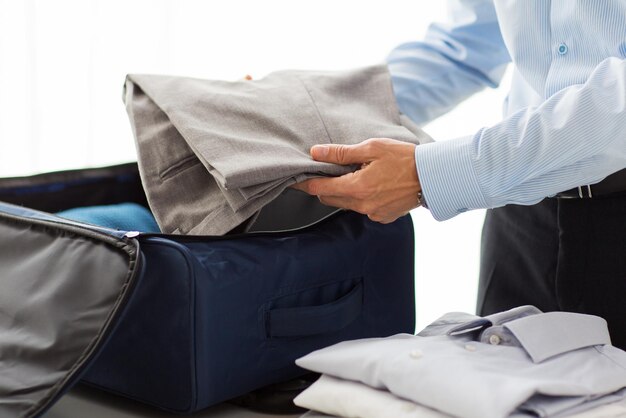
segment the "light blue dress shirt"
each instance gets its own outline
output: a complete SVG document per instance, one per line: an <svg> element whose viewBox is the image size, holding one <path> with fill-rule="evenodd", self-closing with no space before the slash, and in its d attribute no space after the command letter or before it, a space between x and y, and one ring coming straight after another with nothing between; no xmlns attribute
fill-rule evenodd
<svg viewBox="0 0 626 418"><path fill-rule="evenodd" d="M450 20L448 24L432 24L424 41L399 45L387 59L400 110L418 123L423 124L448 111L465 98L487 86L496 87L510 61L514 66L512 87L504 106L504 119L499 123L464 137L416 147L415 155L419 176L429 208L436 219L444 220L470 209L499 207L510 203L531 205L546 197L577 186L596 183L610 174L626 167L626 0L449 0Z"/></svg>

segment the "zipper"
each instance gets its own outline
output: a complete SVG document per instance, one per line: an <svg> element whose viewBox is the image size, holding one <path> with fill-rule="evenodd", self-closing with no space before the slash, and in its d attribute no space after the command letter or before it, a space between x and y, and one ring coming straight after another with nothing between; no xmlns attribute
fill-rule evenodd
<svg viewBox="0 0 626 418"><path fill-rule="evenodd" d="M0 212L3 216L27 219L32 222L39 221L54 225L61 227L68 227L72 226L78 228L78 230L86 230L94 232L98 232L104 235L115 237L119 239L124 238L127 231L122 231L100 226L80 222L67 219L45 212L40 211L3 202L0 202Z"/></svg>
<svg viewBox="0 0 626 418"><path fill-rule="evenodd" d="M271 231L257 231L223 235L193 235L175 234L153 233L147 233L136 231L128 231L123 235L128 238L149 238L153 237L170 239L179 242L195 242L203 240L218 241L235 239L247 237L274 237L296 232L302 231L329 221L331 219L347 211L343 210L339 210L328 214L328 215L309 224L299 227L285 230Z"/></svg>

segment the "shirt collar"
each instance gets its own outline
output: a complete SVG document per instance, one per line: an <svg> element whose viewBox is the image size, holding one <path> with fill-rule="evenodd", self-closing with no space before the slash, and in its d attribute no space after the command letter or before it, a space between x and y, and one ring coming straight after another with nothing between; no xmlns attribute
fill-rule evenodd
<svg viewBox="0 0 626 418"><path fill-rule="evenodd" d="M452 338L460 338L476 340L486 344L515 346L523 348L530 357L534 363L538 363L557 355L578 349L596 345L602 345L611 343L606 321L602 318L590 315L564 312L553 312L543 313L534 306L527 305L484 317L461 313L448 313L437 320L420 332L418 336L427 336L446 335Z"/></svg>
<svg viewBox="0 0 626 418"><path fill-rule="evenodd" d="M522 318L503 324L503 328L508 329L536 364L557 355L567 352L591 346L611 344L607 323L604 319L597 316L564 312L549 312Z"/></svg>

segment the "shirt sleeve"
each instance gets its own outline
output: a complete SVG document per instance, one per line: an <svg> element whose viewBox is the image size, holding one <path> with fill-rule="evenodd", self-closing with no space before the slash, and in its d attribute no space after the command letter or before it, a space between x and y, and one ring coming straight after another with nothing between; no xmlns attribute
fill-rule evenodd
<svg viewBox="0 0 626 418"><path fill-rule="evenodd" d="M485 87L497 87L505 71L510 58L501 35L494 6L492 0L450 0L448 4L449 22L445 24L433 24L429 27L424 41L405 43L394 49L387 58L387 62L394 90L400 110L418 124L424 124L450 110L460 102Z"/></svg>
<svg viewBox="0 0 626 418"><path fill-rule="evenodd" d="M604 60L596 67L584 84L573 85L560 90L538 106L522 109L492 127L482 129L470 136L418 146L415 152L419 176L430 211L437 220L445 220L469 209L498 207L508 204L531 205L546 197L580 185L594 184L610 174L626 167L626 60L613 57Z"/></svg>

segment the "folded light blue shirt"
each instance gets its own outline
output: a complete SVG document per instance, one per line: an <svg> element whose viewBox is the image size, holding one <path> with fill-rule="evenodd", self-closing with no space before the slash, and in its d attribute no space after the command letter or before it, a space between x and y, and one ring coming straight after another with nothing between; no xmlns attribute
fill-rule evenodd
<svg viewBox="0 0 626 418"><path fill-rule="evenodd" d="M595 316L564 312L543 313L533 306L524 306L484 317L461 313L448 313L414 336L403 334L382 338L372 338L342 342L314 352L296 361L303 368L347 380L359 382L376 389L389 391L396 396L456 417L471 418L539 417L543 418L567 416L626 398L626 352L612 346L605 319Z"/></svg>
<svg viewBox="0 0 626 418"><path fill-rule="evenodd" d="M447 112L464 99L487 86L496 87L510 61L514 66L512 87L504 106L504 119L496 125L482 129L465 137L423 145L416 148L415 155L420 180L431 213L438 220L444 220L471 209L499 207L511 203L529 205L562 191L586 184L593 184L626 167L626 0L541 0L449 0L449 23L431 25L424 41L401 44L388 56L388 64L400 110L418 124L423 124Z"/></svg>

